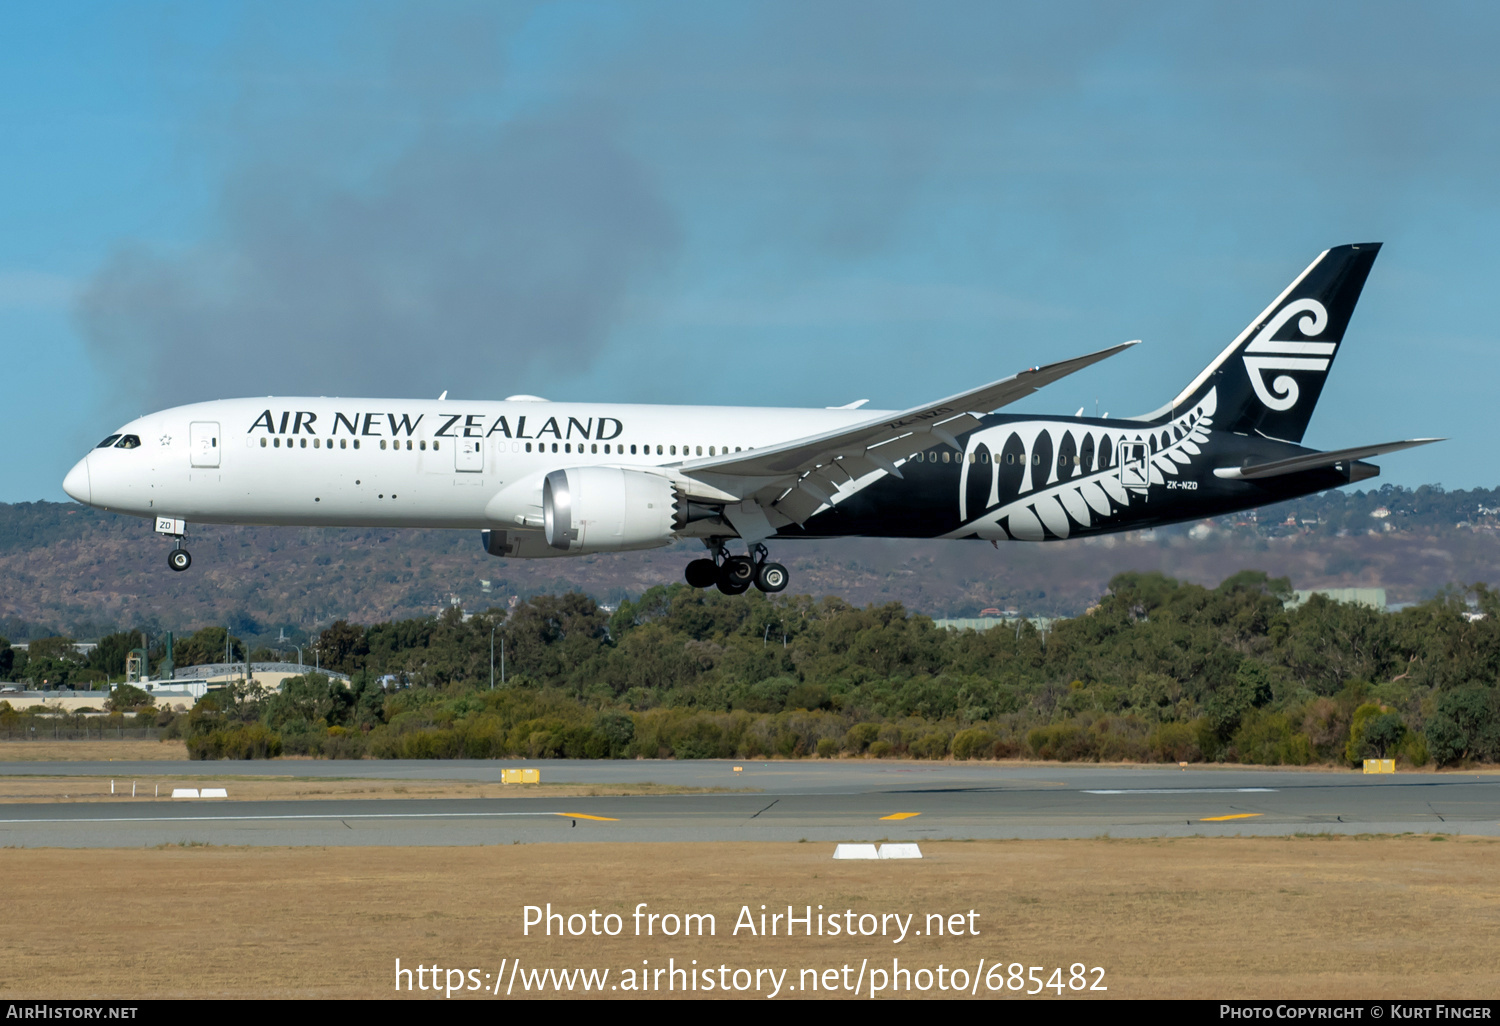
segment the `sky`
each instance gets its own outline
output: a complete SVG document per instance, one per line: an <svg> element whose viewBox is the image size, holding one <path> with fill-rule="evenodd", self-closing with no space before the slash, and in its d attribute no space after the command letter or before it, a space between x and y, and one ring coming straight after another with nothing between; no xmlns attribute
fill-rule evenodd
<svg viewBox="0 0 1500 1026"><path fill-rule="evenodd" d="M62 500L61 478L89 446L128 418L177 403L246 395L541 396L557 400L829 406L864 399L900 409L1038 365L1139 337L1146 343L1017 403L1014 411L1144 413L1167 401L1324 248L1351 241L1384 243L1305 441L1322 449L1432 435L1451 441L1378 459L1388 483L1466 488L1500 485L1500 464L1491 454L1500 199L1500 7L1475 3L798 2L444 3L438 2L64 3L0 5L0 347L7 373L0 501Z"/></svg>

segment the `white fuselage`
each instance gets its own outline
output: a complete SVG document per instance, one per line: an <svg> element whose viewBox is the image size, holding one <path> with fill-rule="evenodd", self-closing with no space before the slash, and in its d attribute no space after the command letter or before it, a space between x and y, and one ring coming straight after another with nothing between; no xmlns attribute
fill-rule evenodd
<svg viewBox="0 0 1500 1026"><path fill-rule="evenodd" d="M637 405L516 401L457 401L314 398L227 399L178 407L141 417L117 429L120 438L140 440L134 448L96 447L68 475L63 487L75 499L97 507L138 516L183 518L189 522L274 525L478 528L539 526L541 478L550 471L577 466L626 467L675 476L672 467L688 460L769 445L869 420L881 412L872 410Z"/></svg>

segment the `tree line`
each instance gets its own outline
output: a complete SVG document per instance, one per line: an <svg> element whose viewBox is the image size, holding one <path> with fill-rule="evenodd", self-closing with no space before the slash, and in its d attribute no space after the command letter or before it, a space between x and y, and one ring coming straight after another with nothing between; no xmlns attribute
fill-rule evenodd
<svg viewBox="0 0 1500 1026"><path fill-rule="evenodd" d="M436 617L363 625L340 621L322 632L315 645L323 667L351 675L349 687L314 673L291 679L275 694L242 684L208 695L188 713L156 719L201 758L300 753L336 757L903 757L1347 764L1368 757L1395 757L1414 765L1500 760L1500 596L1481 583L1390 614L1317 596L1293 609L1288 581L1247 570L1211 589L1144 572L1118 575L1089 615L1057 622L1044 634L1025 621L982 631L945 630L895 604L857 608L836 598L727 596L677 585L657 587L611 611L580 594L546 595L467 617L453 608ZM211 627L180 642L179 653L224 651L224 629Z"/></svg>

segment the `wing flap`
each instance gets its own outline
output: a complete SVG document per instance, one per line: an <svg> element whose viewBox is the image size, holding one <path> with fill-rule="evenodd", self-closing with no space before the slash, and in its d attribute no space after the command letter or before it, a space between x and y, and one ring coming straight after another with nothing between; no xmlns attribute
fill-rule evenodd
<svg viewBox="0 0 1500 1026"><path fill-rule="evenodd" d="M1252 480L1280 476L1329 467L1342 463L1355 461L1445 440L1440 437L1391 442L1324 452L1309 453L1280 460L1240 467L1216 468L1213 475L1222 479L1235 480Z"/></svg>

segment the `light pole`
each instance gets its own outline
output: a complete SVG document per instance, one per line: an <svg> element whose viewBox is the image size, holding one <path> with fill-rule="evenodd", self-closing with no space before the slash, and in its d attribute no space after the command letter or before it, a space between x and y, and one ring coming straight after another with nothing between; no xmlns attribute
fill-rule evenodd
<svg viewBox="0 0 1500 1026"><path fill-rule="evenodd" d="M490 689L494 691L495 683L495 640L498 624L492 625L490 652ZM502 637L500 641L500 683L504 687L506 678L505 665L505 641Z"/></svg>

